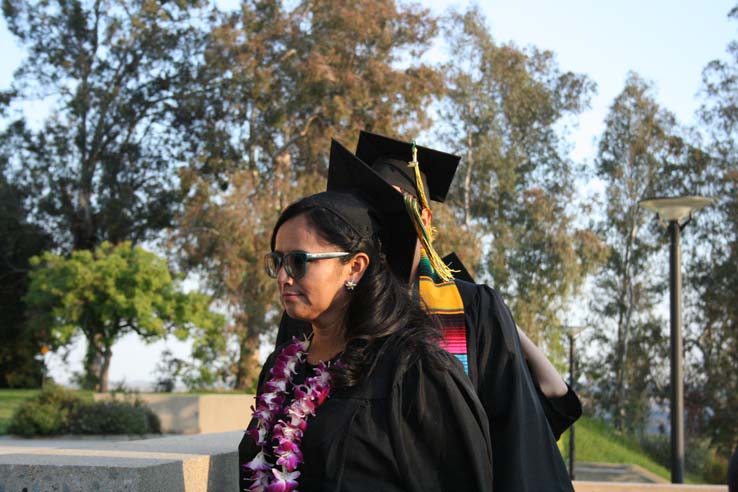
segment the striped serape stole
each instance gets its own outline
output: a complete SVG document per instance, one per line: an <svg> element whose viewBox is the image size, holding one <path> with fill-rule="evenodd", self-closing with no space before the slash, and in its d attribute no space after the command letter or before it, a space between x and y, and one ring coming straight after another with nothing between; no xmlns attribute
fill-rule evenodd
<svg viewBox="0 0 738 492"><path fill-rule="evenodd" d="M421 257L418 269L419 285L419 293L427 308L429 313L437 316L440 321L442 329L442 339L440 343L441 347L459 359L464 367L465 373L468 374L467 343L463 303L457 287L453 280L443 282L434 271L424 251L421 249Z"/></svg>

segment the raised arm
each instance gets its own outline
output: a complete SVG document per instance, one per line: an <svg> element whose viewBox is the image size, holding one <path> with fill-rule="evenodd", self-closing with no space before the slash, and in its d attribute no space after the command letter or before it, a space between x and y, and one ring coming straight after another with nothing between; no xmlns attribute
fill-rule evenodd
<svg viewBox="0 0 738 492"><path fill-rule="evenodd" d="M521 348L531 370L533 377L537 382L543 394L548 398L554 398L561 397L567 394L568 388L562 377L538 346L534 344L520 328L516 326L521 343Z"/></svg>

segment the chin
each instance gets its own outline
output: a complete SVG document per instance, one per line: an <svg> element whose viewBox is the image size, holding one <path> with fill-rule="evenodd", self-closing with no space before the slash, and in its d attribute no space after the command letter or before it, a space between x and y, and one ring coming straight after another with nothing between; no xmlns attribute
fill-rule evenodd
<svg viewBox="0 0 738 492"><path fill-rule="evenodd" d="M292 305L288 304L283 304L285 311L290 318L300 321L309 322L314 318L310 316L308 312L307 314L304 309L301 309L297 306Z"/></svg>

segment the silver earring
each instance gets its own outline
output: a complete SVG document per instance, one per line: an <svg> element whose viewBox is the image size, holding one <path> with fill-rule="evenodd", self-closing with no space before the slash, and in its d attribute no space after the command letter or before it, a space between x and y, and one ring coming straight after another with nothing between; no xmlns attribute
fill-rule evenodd
<svg viewBox="0 0 738 492"><path fill-rule="evenodd" d="M346 290L350 292L354 290L357 285L357 283L350 279L346 281L344 285L345 285Z"/></svg>

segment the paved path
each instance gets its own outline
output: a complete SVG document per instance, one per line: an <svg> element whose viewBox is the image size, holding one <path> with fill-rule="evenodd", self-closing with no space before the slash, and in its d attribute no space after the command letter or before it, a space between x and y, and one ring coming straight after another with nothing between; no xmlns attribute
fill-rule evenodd
<svg viewBox="0 0 738 492"><path fill-rule="evenodd" d="M575 479L583 481L610 482L643 483L668 483L668 481L653 473L637 465L583 462L577 462L575 465Z"/></svg>
<svg viewBox="0 0 738 492"><path fill-rule="evenodd" d="M16 436L0 435L0 447L42 448L65 449L84 449L89 448L92 444L101 442L108 443L135 441L154 438L167 437L172 435L160 434L151 434L153 435L134 436L120 435L100 436L96 435L88 436L65 436L38 438L21 438Z"/></svg>

